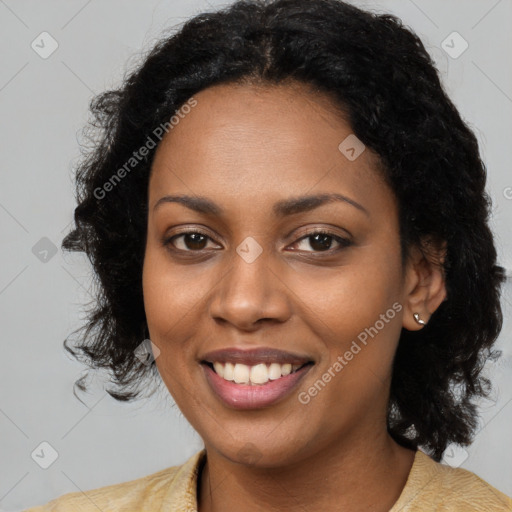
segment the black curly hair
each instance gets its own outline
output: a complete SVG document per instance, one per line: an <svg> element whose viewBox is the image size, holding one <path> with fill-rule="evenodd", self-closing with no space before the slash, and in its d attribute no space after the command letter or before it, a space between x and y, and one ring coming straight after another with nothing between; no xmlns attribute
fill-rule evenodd
<svg viewBox="0 0 512 512"><path fill-rule="evenodd" d="M74 229L63 239L63 249L85 252L91 261L97 284L97 299L88 312L87 323L72 334L80 333L80 341L72 348L66 339L63 346L91 368L110 370L115 388L107 391L119 401L139 397L141 380L157 373L155 365L142 364L133 352L148 335L143 301L142 274L146 236L148 183L155 148L137 155L136 166L114 182L113 177L155 133L199 91L219 83L262 83L272 85L294 80L330 95L334 106L344 112L356 136L380 157L382 172L398 200L402 255L413 246L422 247L428 257L428 240L446 242L446 257L442 263L448 295L422 331L402 331L394 361L388 409L388 431L399 444L411 447L421 446L438 462L449 443L470 444L477 426L476 398L487 396L491 384L482 374L483 364L497 353L491 349L502 327L500 292L506 274L496 262L496 250L488 223L491 203L485 190L486 172L474 135L442 88L436 67L419 38L395 16L373 14L338 0L249 0L236 2L216 12L200 14L184 23L176 33L162 37L144 57L143 64L124 78L122 87L104 92L91 99L93 148L81 161L76 172L77 200Z"/></svg>

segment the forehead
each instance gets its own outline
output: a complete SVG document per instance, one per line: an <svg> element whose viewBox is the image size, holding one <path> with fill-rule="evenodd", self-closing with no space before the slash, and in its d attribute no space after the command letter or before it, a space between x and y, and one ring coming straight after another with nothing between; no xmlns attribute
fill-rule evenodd
<svg viewBox="0 0 512 512"><path fill-rule="evenodd" d="M348 137L354 137L351 127L337 106L327 95L314 91L304 84L293 83L284 85L251 85L223 84L203 90L194 96L197 103L164 137L158 147L153 163L149 197L161 192L168 193L178 191L200 195L242 197L246 195L275 198L285 195L299 195L307 192L330 191L341 188L343 192L361 197L384 186L377 172L378 158L367 147L356 160L350 161L337 147Z"/></svg>

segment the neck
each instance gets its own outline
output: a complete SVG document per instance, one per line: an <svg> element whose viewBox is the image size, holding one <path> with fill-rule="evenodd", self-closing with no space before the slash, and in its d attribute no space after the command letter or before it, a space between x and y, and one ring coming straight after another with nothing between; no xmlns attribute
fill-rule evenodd
<svg viewBox="0 0 512 512"><path fill-rule="evenodd" d="M265 511L278 512L298 506L305 510L322 510L326 512L343 510L347 512L388 512L400 495L408 477L413 461L415 452L399 445L385 431L378 437L373 431L373 439L363 432L335 445L330 444L314 454L295 463L278 467L262 467L245 465L231 461L207 445L207 458L200 476L198 486L198 512L213 512L242 509L247 512Z"/></svg>

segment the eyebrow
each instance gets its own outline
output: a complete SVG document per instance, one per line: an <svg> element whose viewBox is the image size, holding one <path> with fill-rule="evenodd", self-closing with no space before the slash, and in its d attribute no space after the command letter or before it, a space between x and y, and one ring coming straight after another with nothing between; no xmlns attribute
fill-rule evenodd
<svg viewBox="0 0 512 512"><path fill-rule="evenodd" d="M336 202L343 202L351 205L369 216L369 211L360 204L347 196L335 193L325 193L323 194L310 195L295 197L279 201L273 205L273 212L276 216L281 217L292 215L313 210L325 204ZM200 196L178 195L166 195L158 200L153 209L154 211L164 203L178 203L183 205L190 209L202 214L219 216L226 211L208 198Z"/></svg>

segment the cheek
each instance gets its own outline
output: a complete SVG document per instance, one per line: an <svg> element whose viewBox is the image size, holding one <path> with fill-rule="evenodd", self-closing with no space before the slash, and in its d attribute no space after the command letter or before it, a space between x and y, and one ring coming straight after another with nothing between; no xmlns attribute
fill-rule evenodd
<svg viewBox="0 0 512 512"><path fill-rule="evenodd" d="M192 266L183 266L177 267L172 265L166 251L155 247L148 247L145 256L142 279L145 311L150 329L161 334L164 330L169 330L172 326L186 323L186 314L196 307L204 294L201 279L193 275Z"/></svg>
<svg viewBox="0 0 512 512"><path fill-rule="evenodd" d="M323 342L327 350L328 360L324 360L324 367L328 368L342 356L344 385L350 386L355 385L360 386L364 376L375 376L382 381L388 377L402 325L401 317L400 290L401 277L400 254L394 246L385 251L376 251L374 246L359 251L356 259L318 280L319 274L302 282L302 294L306 307L302 313L309 319L310 327Z"/></svg>
<svg viewBox="0 0 512 512"><path fill-rule="evenodd" d="M187 365L190 355L187 351L187 341L191 328L191 320L187 314L193 306L194 298L190 292L190 287L184 285L182 278L182 273L172 272L164 251L157 248L148 247L145 256L142 279L145 312L149 330L150 338L160 349L160 353L155 362L162 379L173 397L186 405L194 400L186 391L190 386Z"/></svg>
<svg viewBox="0 0 512 512"><path fill-rule="evenodd" d="M176 278L177 274L169 271L169 263L163 255L164 251L148 247L146 251L143 269L142 282L145 312L151 340L160 348L161 353L156 362L162 376L166 380L161 368L168 368L169 363L175 363L178 358L175 356L181 353L178 345L183 337L183 333L186 328L186 312L191 306L186 298L187 288Z"/></svg>
<svg viewBox="0 0 512 512"><path fill-rule="evenodd" d="M203 311L205 298L218 281L214 271L194 265L173 265L166 251L154 246L148 246L146 250L142 279L145 312L151 340L160 348L160 355L156 361L157 367L168 386L172 384L174 375L180 375L179 382L171 387L175 390L179 383L190 378L190 361L195 358L197 347L195 343L190 343L191 337L197 336L199 325L199 315L204 318Z"/></svg>
<svg viewBox="0 0 512 512"><path fill-rule="evenodd" d="M307 305L313 316L321 320L335 333L344 332L351 335L357 335L358 331L374 324L381 314L385 313L400 296L400 273L395 263L386 265L379 261L358 256L357 261L337 269L332 273L320 275L314 275L302 280L300 285L301 297Z"/></svg>

